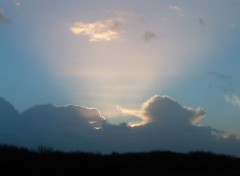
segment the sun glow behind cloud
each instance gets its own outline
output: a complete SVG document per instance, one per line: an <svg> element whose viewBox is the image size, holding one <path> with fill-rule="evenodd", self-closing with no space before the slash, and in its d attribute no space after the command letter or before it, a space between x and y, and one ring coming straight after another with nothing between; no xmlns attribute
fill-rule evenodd
<svg viewBox="0 0 240 176"><path fill-rule="evenodd" d="M221 29L220 24L211 28L207 21L204 21L204 27L198 24L199 15L185 10L186 8L179 5L169 4L159 10L165 13L147 15L144 25L141 20L142 14L135 12L126 12L119 14L108 12L108 15L98 12L95 15L85 16L79 12L78 16L69 19L60 25L54 24L53 30L37 36L45 36L44 39L52 39L52 43L46 44L48 52L44 51L46 53L44 67L48 67L57 78L59 84L63 86L71 102L84 105L97 107L105 113L107 109L111 109L117 105L122 105L127 108L130 103L134 110L144 97L157 93L187 78L194 69L209 59L204 55L217 45L215 39L220 34L215 32L216 26ZM181 17L175 12L184 13ZM49 14L50 20L49 25L53 20ZM81 19L77 18L81 15Z"/></svg>
<svg viewBox="0 0 240 176"><path fill-rule="evenodd" d="M61 55L61 49L57 49L60 55L52 56L52 58L58 58L57 65L54 59L52 64L59 79L67 80L68 84L75 87L74 90L69 90L68 95L72 100L83 99L90 102L94 100L94 106L100 108L105 112L115 106L124 104L133 103L133 100L141 100L140 95L144 95L148 93L152 96L151 89L157 85L159 90L171 85L178 79L182 77L194 68L190 66L196 65L202 61L197 58L193 59L193 55L198 55L205 52L209 45L207 38L201 36L192 36L190 31L185 25L189 20L183 19L181 27L175 28L175 19L170 19L157 25L162 30L152 30L151 27L146 27L139 22L137 15L131 17L127 16L110 17L105 20L96 20L88 23L78 22L74 23L70 28L69 34L63 34L59 33L60 36L67 36L71 35L71 39L65 40L65 46L72 46L69 48L64 48L64 53ZM79 37L86 36L91 43ZM82 90L83 85L86 90ZM115 109L115 113L119 112Z"/></svg>
<svg viewBox="0 0 240 176"><path fill-rule="evenodd" d="M204 117L205 113L203 109L199 107L195 109L191 107L185 107L176 102L169 97L167 96L163 96L155 95L148 100L142 104L142 106L140 110L136 110L126 109L119 106L117 107L120 112L128 115L135 116L141 119L141 121L139 122L130 122L129 124L131 127L142 126L155 121L159 121L161 118L160 122L164 125L170 125L167 123L172 123L172 124L181 122L194 125ZM187 118L185 119L181 119L182 117ZM176 116L178 118L172 118ZM164 118L161 117L163 116Z"/></svg>

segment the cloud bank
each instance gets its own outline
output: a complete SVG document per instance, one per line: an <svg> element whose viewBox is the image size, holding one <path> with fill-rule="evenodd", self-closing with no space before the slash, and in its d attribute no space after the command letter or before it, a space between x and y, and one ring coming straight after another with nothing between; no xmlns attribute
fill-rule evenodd
<svg viewBox="0 0 240 176"><path fill-rule="evenodd" d="M97 21L90 23L77 22L73 24L70 28L70 30L73 34L78 35L83 35L88 36L90 42L91 41L107 41L118 40L121 38L121 34L123 31L123 30L125 23L125 19L121 18L114 18L103 21Z"/></svg>
<svg viewBox="0 0 240 176"><path fill-rule="evenodd" d="M38 105L30 108L20 113L8 102L1 98L0 101L0 143L18 145L32 148L41 145L47 145L62 150L78 150L92 152L99 152L108 153L113 151L124 152L150 151L153 150L167 150L181 152L186 152L196 150L202 150L235 155L240 156L240 142L237 135L227 133L208 127L198 125L199 121L206 115L205 111L201 108L184 107L168 96L161 96L157 95L144 102L140 110L132 110L119 107L119 110L125 115L134 116L140 119L138 124L133 122L127 123L123 123L116 125L110 124L108 120L102 116L98 109L72 105L62 106L57 107L49 104L45 105Z"/></svg>

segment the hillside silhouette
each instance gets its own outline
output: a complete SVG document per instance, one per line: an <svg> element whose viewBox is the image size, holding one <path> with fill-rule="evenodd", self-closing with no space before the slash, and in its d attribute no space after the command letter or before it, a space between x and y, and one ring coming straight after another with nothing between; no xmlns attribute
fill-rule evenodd
<svg viewBox="0 0 240 176"><path fill-rule="evenodd" d="M1 168L0 175L38 175L91 175L89 174L105 175L183 175L240 175L240 158L223 155L218 155L206 152L193 152L186 154L161 151L157 151L137 153L121 153L114 152L111 154L105 155L98 153L70 152L66 152L56 151L48 147L41 146L34 150L12 146L0 145L0 164Z"/></svg>

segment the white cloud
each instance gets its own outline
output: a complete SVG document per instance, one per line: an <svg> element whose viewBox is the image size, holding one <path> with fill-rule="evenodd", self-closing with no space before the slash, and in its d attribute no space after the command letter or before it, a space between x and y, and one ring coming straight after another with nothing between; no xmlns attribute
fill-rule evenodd
<svg viewBox="0 0 240 176"><path fill-rule="evenodd" d="M233 95L229 96L231 95L225 95L224 98L226 102L232 104L232 105L240 107L240 96L238 96L234 94Z"/></svg>
<svg viewBox="0 0 240 176"><path fill-rule="evenodd" d="M170 4L169 9L179 12L182 12L182 9L180 7L171 5Z"/></svg>
<svg viewBox="0 0 240 176"><path fill-rule="evenodd" d="M125 23L125 19L121 18L114 18L103 21L97 21L90 23L77 22L70 27L70 31L74 34L79 35L84 35L88 36L90 41L108 41L117 40L121 39L121 34L123 31L123 30Z"/></svg>
<svg viewBox="0 0 240 176"><path fill-rule="evenodd" d="M169 10L170 10L178 15L178 16L183 17L184 16L183 11L184 13L183 9L177 6L173 5L170 5L168 6Z"/></svg>

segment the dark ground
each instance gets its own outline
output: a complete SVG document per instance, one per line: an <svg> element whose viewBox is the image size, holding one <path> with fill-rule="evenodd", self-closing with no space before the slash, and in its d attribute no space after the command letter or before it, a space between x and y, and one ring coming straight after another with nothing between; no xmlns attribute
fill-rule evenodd
<svg viewBox="0 0 240 176"><path fill-rule="evenodd" d="M229 176L233 175L240 176L240 158L238 158L222 155L217 155L206 152L194 152L186 154L159 151L138 153L130 153L120 154L115 152L109 155L105 155L96 153L70 152L61 152L45 147L40 147L36 150L30 150L23 148L2 145L0 148L0 176L11 175L33 175L31 176L39 175L43 176L48 175L55 176L64 175L68 176L75 175L141 175L165 175L169 176L174 175L197 175L202 176L206 175L217 176Z"/></svg>

